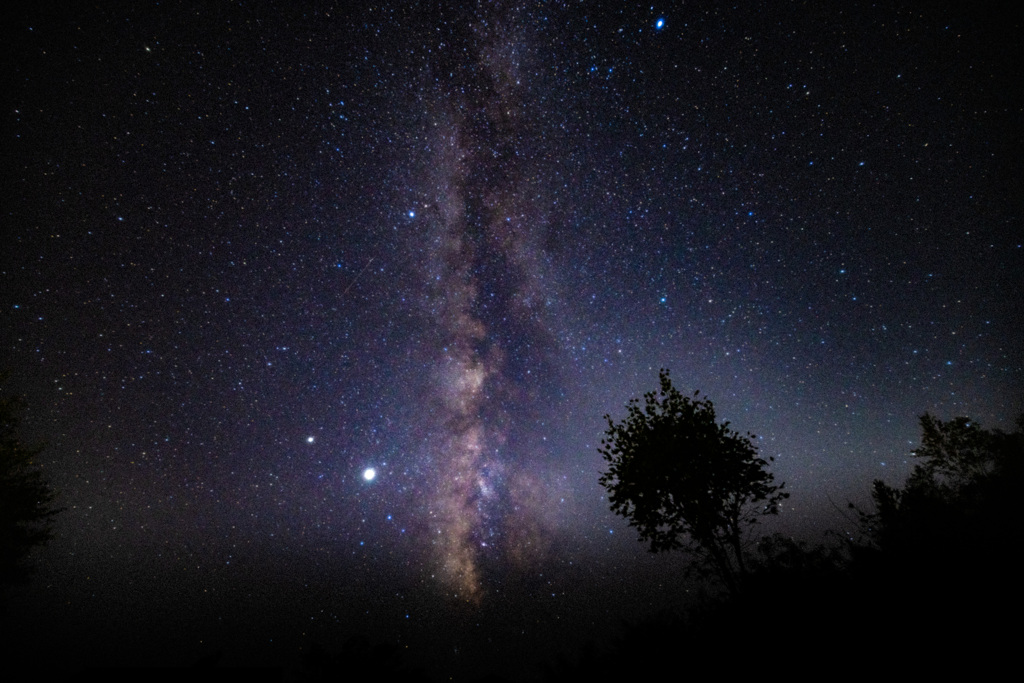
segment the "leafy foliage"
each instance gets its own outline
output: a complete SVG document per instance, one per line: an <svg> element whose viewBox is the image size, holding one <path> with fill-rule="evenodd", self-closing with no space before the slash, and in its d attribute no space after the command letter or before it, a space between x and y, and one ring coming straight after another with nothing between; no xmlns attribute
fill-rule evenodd
<svg viewBox="0 0 1024 683"><path fill-rule="evenodd" d="M963 552L970 546L984 545L989 551L998 546L1007 533L1021 522L1021 513L1016 501L1024 475L1024 429L1013 434L985 429L965 416L944 422L926 414L921 417L922 437L921 446L912 453L919 460L902 490L878 480L874 481L872 494L876 509L874 513L861 515L868 536L878 548L907 556L928 553L929 546L936 553L948 554L953 549Z"/></svg>
<svg viewBox="0 0 1024 683"><path fill-rule="evenodd" d="M768 462L758 457L752 439L730 429L728 421L718 425L711 400L686 397L672 386L668 370L659 373L660 390L645 394L643 402L633 398L627 405L628 416L619 423L606 414L608 428L599 450L609 466L599 481L608 491L612 511L625 517L654 552L684 548L696 551L706 566L734 592L737 586L737 577L745 572L742 543L746 529L764 515L777 513L778 503L789 495L773 484L773 475L767 471Z"/></svg>
<svg viewBox="0 0 1024 683"><path fill-rule="evenodd" d="M1 397L0 402L0 584L21 583L28 578L29 572L24 562L31 549L50 540L52 536L51 518L59 512L52 507L54 495L33 460L43 449L27 447L18 438L18 412L22 404L13 397Z"/></svg>
<svg viewBox="0 0 1024 683"><path fill-rule="evenodd" d="M1018 430L1012 434L986 429L965 417L944 422L926 414L921 418L922 440L914 455L918 461L902 489L875 480L873 491L875 510L872 514L861 513L862 528L869 544L853 546L852 576L856 577L863 605L876 605L880 614L900 613L898 628L882 619L889 635L902 639L911 632L921 650L942 643L941 657L948 658L951 644L965 653L1011 651L1016 641L1005 629L1005 622L1019 613L1024 601L1019 579L1018 539L1024 516L1019 496L1024 482L1024 421L1018 420ZM978 659L971 658L972 670Z"/></svg>

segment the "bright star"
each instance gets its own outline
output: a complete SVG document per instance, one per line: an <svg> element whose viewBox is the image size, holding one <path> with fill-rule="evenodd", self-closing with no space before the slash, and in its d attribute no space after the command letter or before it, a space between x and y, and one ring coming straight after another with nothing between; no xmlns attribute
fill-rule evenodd
<svg viewBox="0 0 1024 683"><path fill-rule="evenodd" d="M307 442L308 443L313 444L315 440L314 436L308 436L306 440Z"/></svg>
<svg viewBox="0 0 1024 683"><path fill-rule="evenodd" d="M374 480L376 476L376 470L372 467L368 467L363 472L363 476L364 480L368 482Z"/></svg>

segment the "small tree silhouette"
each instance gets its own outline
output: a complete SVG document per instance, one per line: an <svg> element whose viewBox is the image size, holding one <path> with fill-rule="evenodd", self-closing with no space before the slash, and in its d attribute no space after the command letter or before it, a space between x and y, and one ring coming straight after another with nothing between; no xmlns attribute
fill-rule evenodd
<svg viewBox="0 0 1024 683"><path fill-rule="evenodd" d="M727 422L718 425L711 400L685 397L671 385L668 369L660 371L660 391L645 394L643 403L633 398L627 405L628 416L619 423L606 414L608 428L599 450L609 465L600 478L601 485L608 490L611 509L638 529L641 542L649 542L652 553L683 548L696 552L701 566L735 594L741 577L746 573L743 543L745 531L763 515L776 514L779 502L789 496L773 483L773 475L767 471L768 462L758 457L750 435L744 436L730 429Z"/></svg>

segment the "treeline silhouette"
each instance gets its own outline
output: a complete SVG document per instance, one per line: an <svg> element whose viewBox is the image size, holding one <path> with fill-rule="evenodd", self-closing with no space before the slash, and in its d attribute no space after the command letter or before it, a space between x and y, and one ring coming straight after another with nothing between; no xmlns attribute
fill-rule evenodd
<svg viewBox="0 0 1024 683"><path fill-rule="evenodd" d="M988 430L964 417L945 422L923 415L921 445L914 453L917 464L902 487L876 480L872 486L872 510L851 509L859 531L854 535L827 534L820 543L807 543L777 533L761 539L749 557L738 587L722 589L684 611L665 611L640 622L622 623L617 636L536 664L537 678L548 681L610 681L679 679L724 674L812 676L833 675L967 675L984 678L998 676L1015 655L1019 639L1017 621L1022 603L1017 556L1024 519L1024 416L1018 419L1014 433ZM225 670L218 665L221 653L188 669L168 670L151 680L430 681L450 678L409 658L403 648L357 635L340 644L310 644L298 670ZM105 680L136 680L137 671L102 669ZM497 670L486 676L458 680L510 681Z"/></svg>
<svg viewBox="0 0 1024 683"><path fill-rule="evenodd" d="M859 528L856 535L827 534L817 545L777 534L762 538L748 560L749 567L738 590L725 589L683 612L666 611L639 622L621 624L619 634L609 642L597 642L538 665L538 676L545 681L589 681L671 680L720 674L796 676L967 675L984 677L999 675L1015 655L1019 629L1015 624L1022 604L1017 556L1024 514L1024 415L1013 433L987 430L965 417L943 422L927 414L921 418L922 443L914 453L918 463L902 488L877 480L872 485L873 510L851 509ZM307 661L307 680L341 680L351 661L352 640L334 657L315 647ZM402 667L394 657L381 657L390 680L427 680L424 671ZM498 671L476 680L505 681Z"/></svg>
<svg viewBox="0 0 1024 683"><path fill-rule="evenodd" d="M859 519L859 535L850 538L832 534L815 546L777 534L761 539L739 592L727 592L684 614L667 612L643 622L626 626L618 640L598 651L596 647L548 666L547 680L622 681L711 672L762 675L774 672L802 676L843 673L871 676L887 673L997 675L1010 663L1018 648L1021 600L1019 548L1024 519L1024 416L1018 417L1014 433L984 429L966 417L943 422L927 414L921 418L922 442L914 454L918 461L903 488L875 480L872 490L874 510L866 511L850 506Z"/></svg>

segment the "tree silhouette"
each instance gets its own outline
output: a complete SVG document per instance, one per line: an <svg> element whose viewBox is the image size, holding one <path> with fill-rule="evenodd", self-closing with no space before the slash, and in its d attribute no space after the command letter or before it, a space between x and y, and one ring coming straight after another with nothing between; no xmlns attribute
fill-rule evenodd
<svg viewBox="0 0 1024 683"><path fill-rule="evenodd" d="M0 586L27 581L30 571L24 562L32 548L50 541L52 535L51 519L59 511L52 507L54 494L35 465L33 460L43 449L24 446L18 435L19 412L23 404L16 398L4 395L0 400Z"/></svg>
<svg viewBox="0 0 1024 683"><path fill-rule="evenodd" d="M660 390L645 394L643 403L634 398L627 405L628 416L618 424L607 415L608 428L599 451L609 465L598 481L608 490L611 509L624 517L638 530L641 542L649 542L652 553L683 548L696 552L701 567L722 581L731 592L736 593L740 579L746 572L743 543L745 531L763 515L776 514L779 502L788 496L767 470L768 462L758 457L752 439L729 429L728 422L717 424L711 400L686 397L672 386L668 369L659 373Z"/></svg>
<svg viewBox="0 0 1024 683"><path fill-rule="evenodd" d="M866 534L877 548L893 556L930 562L937 553L946 556L955 551L961 558L976 557L982 550L986 555L1006 546L1007 535L1018 534L1022 516L1018 502L1020 487L1024 480L1024 416L1018 419L1018 432L1010 434L997 430L987 430L968 418L961 416L945 423L926 413L921 417L922 445L912 453L918 461L903 488L892 487L881 480L874 481L872 495L876 510L873 514L860 513Z"/></svg>
<svg viewBox="0 0 1024 683"><path fill-rule="evenodd" d="M921 417L922 443L913 453L918 462L901 489L876 480L873 487L874 513L859 513L868 545L855 545L851 573L861 587L861 605L873 605L879 615L889 615L875 623L873 630L880 640L897 637L910 651L933 652L947 662L955 651L969 657L972 669L985 659L979 653L1011 652L1016 644L1015 631L1005 629L1005 622L1019 613L1024 601L1019 579L1018 541L1024 517L1019 495L1024 483L1024 422L1018 420L1018 431L1012 434L985 429L965 416L944 422L926 414Z"/></svg>

